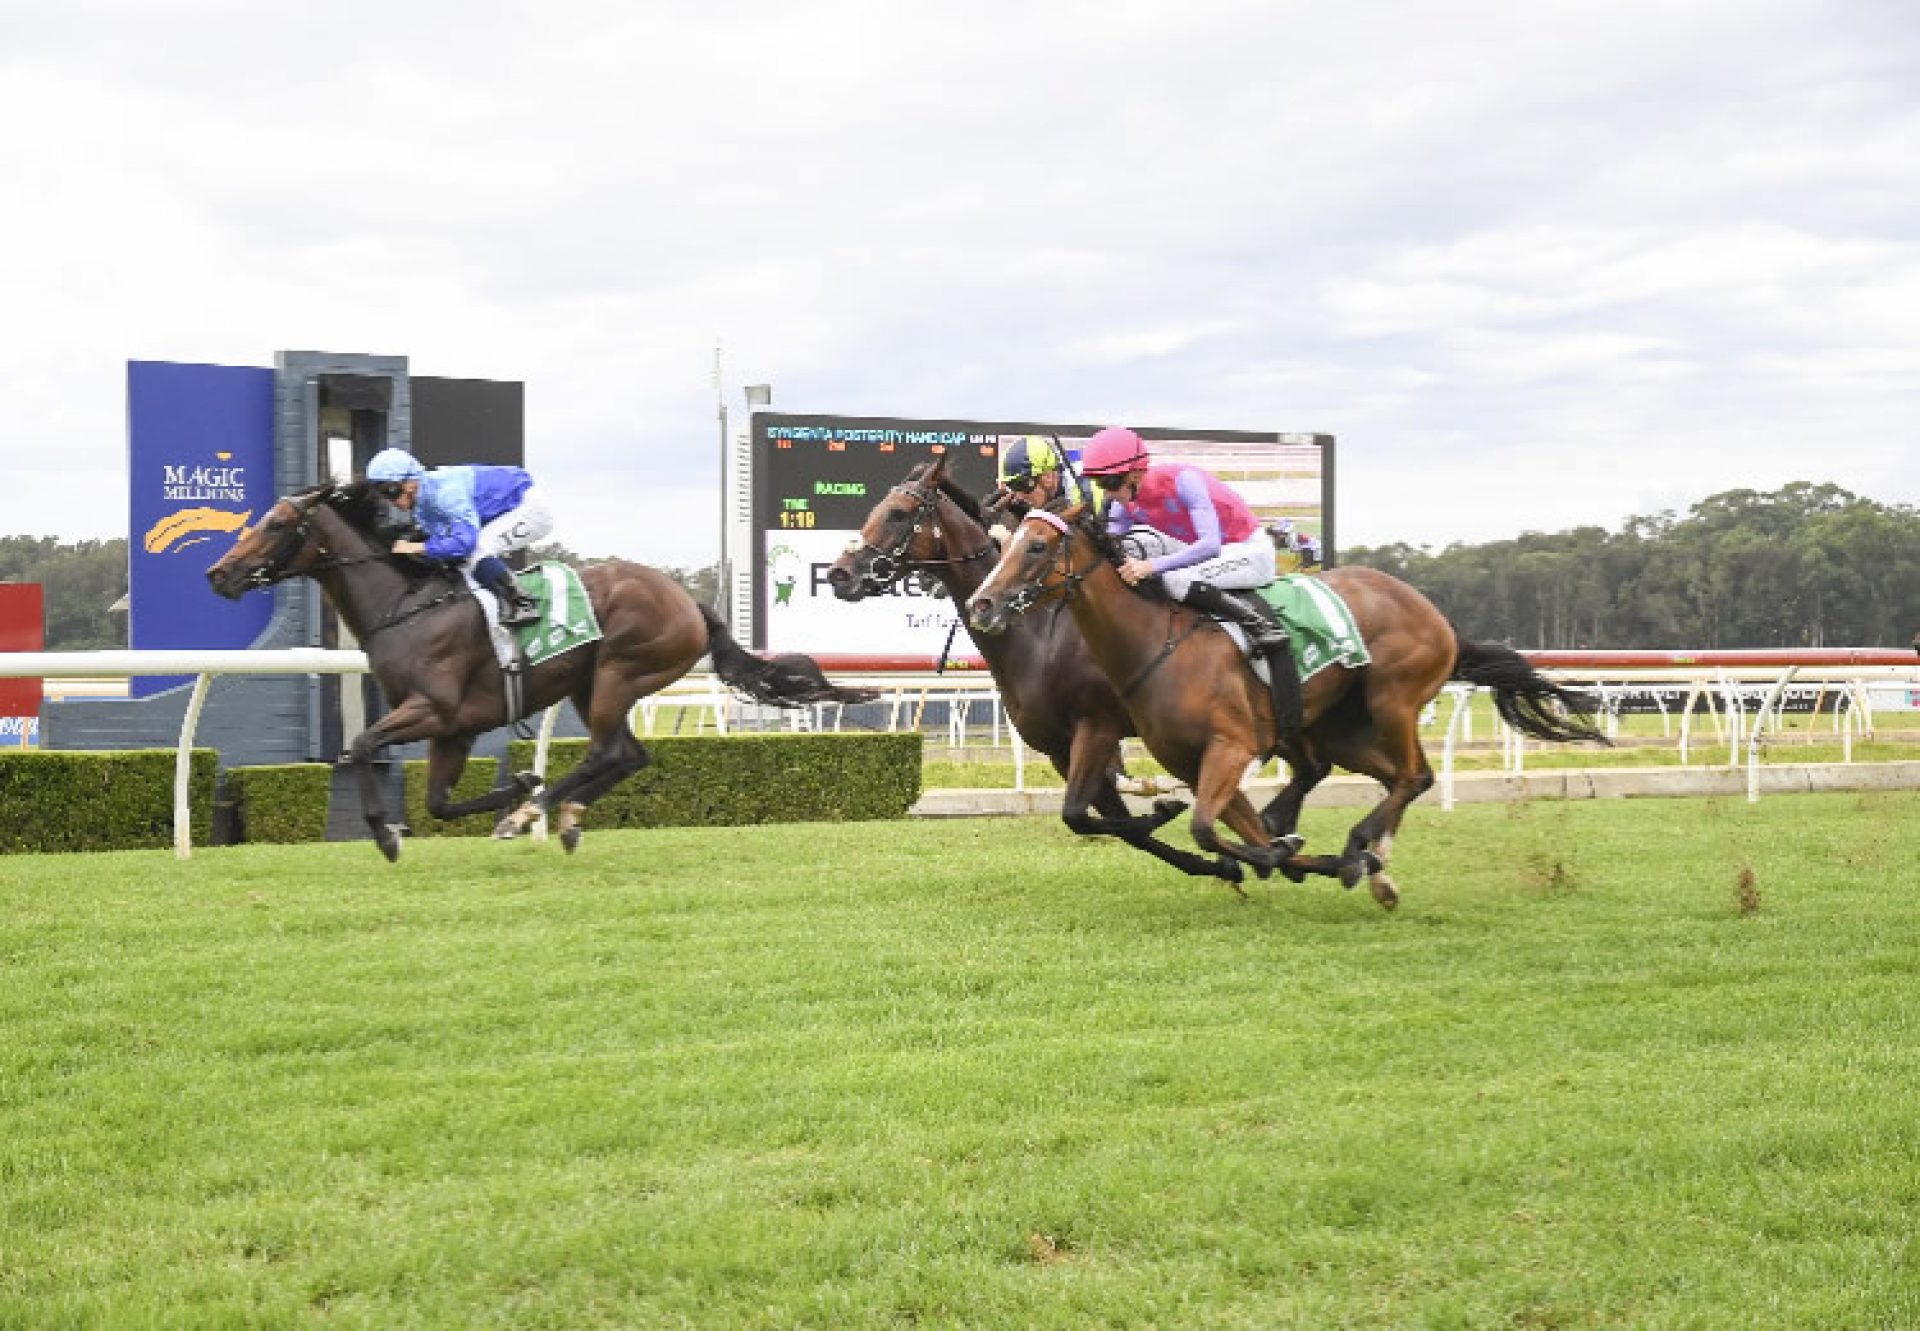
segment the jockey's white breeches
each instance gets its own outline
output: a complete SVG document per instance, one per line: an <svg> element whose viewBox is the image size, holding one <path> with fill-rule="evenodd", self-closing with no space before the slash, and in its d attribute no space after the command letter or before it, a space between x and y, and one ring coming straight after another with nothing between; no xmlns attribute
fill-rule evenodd
<svg viewBox="0 0 1920 1331"><path fill-rule="evenodd" d="M464 565L470 569L482 559L505 555L544 540L553 531L554 519L536 488L530 487L523 495L518 506L483 525L478 532L474 549Z"/></svg>
<svg viewBox="0 0 1920 1331"><path fill-rule="evenodd" d="M1261 533L1248 540L1224 545L1218 555L1196 564L1168 571L1159 575L1169 594L1182 602L1193 584L1204 581L1224 590L1251 590L1271 582L1278 576L1273 542ZM1137 527L1120 538L1120 545L1131 554L1149 560L1186 549L1186 544L1153 528Z"/></svg>

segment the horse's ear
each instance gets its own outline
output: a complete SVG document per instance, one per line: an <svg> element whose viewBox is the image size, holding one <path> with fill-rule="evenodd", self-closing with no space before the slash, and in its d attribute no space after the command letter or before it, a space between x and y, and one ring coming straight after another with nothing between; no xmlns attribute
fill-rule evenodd
<svg viewBox="0 0 1920 1331"><path fill-rule="evenodd" d="M950 452L944 451L936 455L934 462L924 478L926 482L936 485L946 479L947 467L951 456Z"/></svg>

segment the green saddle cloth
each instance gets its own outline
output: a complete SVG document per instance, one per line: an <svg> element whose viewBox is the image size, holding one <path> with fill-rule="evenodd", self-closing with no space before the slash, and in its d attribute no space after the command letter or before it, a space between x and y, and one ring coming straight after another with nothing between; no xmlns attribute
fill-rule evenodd
<svg viewBox="0 0 1920 1331"><path fill-rule="evenodd" d="M1302 682L1332 664L1353 669L1368 664L1371 660L1360 631L1345 601L1316 576L1288 575L1257 590L1289 631L1292 653Z"/></svg>
<svg viewBox="0 0 1920 1331"><path fill-rule="evenodd" d="M568 650L598 640L603 635L588 596L577 572L563 563L541 563L516 575L521 591L534 599L540 611L538 620L512 630L529 666L537 665Z"/></svg>

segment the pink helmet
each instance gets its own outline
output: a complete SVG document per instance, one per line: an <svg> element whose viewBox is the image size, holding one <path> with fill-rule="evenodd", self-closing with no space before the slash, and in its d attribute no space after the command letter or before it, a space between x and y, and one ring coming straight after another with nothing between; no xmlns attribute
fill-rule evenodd
<svg viewBox="0 0 1920 1331"><path fill-rule="evenodd" d="M1094 434L1083 450L1080 470L1088 476L1121 475L1149 464L1151 457L1145 444L1133 430L1122 427L1107 427Z"/></svg>

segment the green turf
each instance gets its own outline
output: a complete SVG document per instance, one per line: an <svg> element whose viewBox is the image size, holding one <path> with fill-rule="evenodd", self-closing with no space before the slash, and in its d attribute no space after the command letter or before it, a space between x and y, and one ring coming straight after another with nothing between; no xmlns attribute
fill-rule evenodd
<svg viewBox="0 0 1920 1331"><path fill-rule="evenodd" d="M1868 795L1415 808L1396 850L1400 913L1327 884L1249 883L1249 902L1114 847L1074 841L1053 819L590 833L578 857L522 843L419 841L391 868L365 844L37 858L0 862L0 1326L1093 1327L1904 1327L1920 1324L1920 895L1920 796ZM1314 843L1336 843L1350 815L1310 816Z"/></svg>

